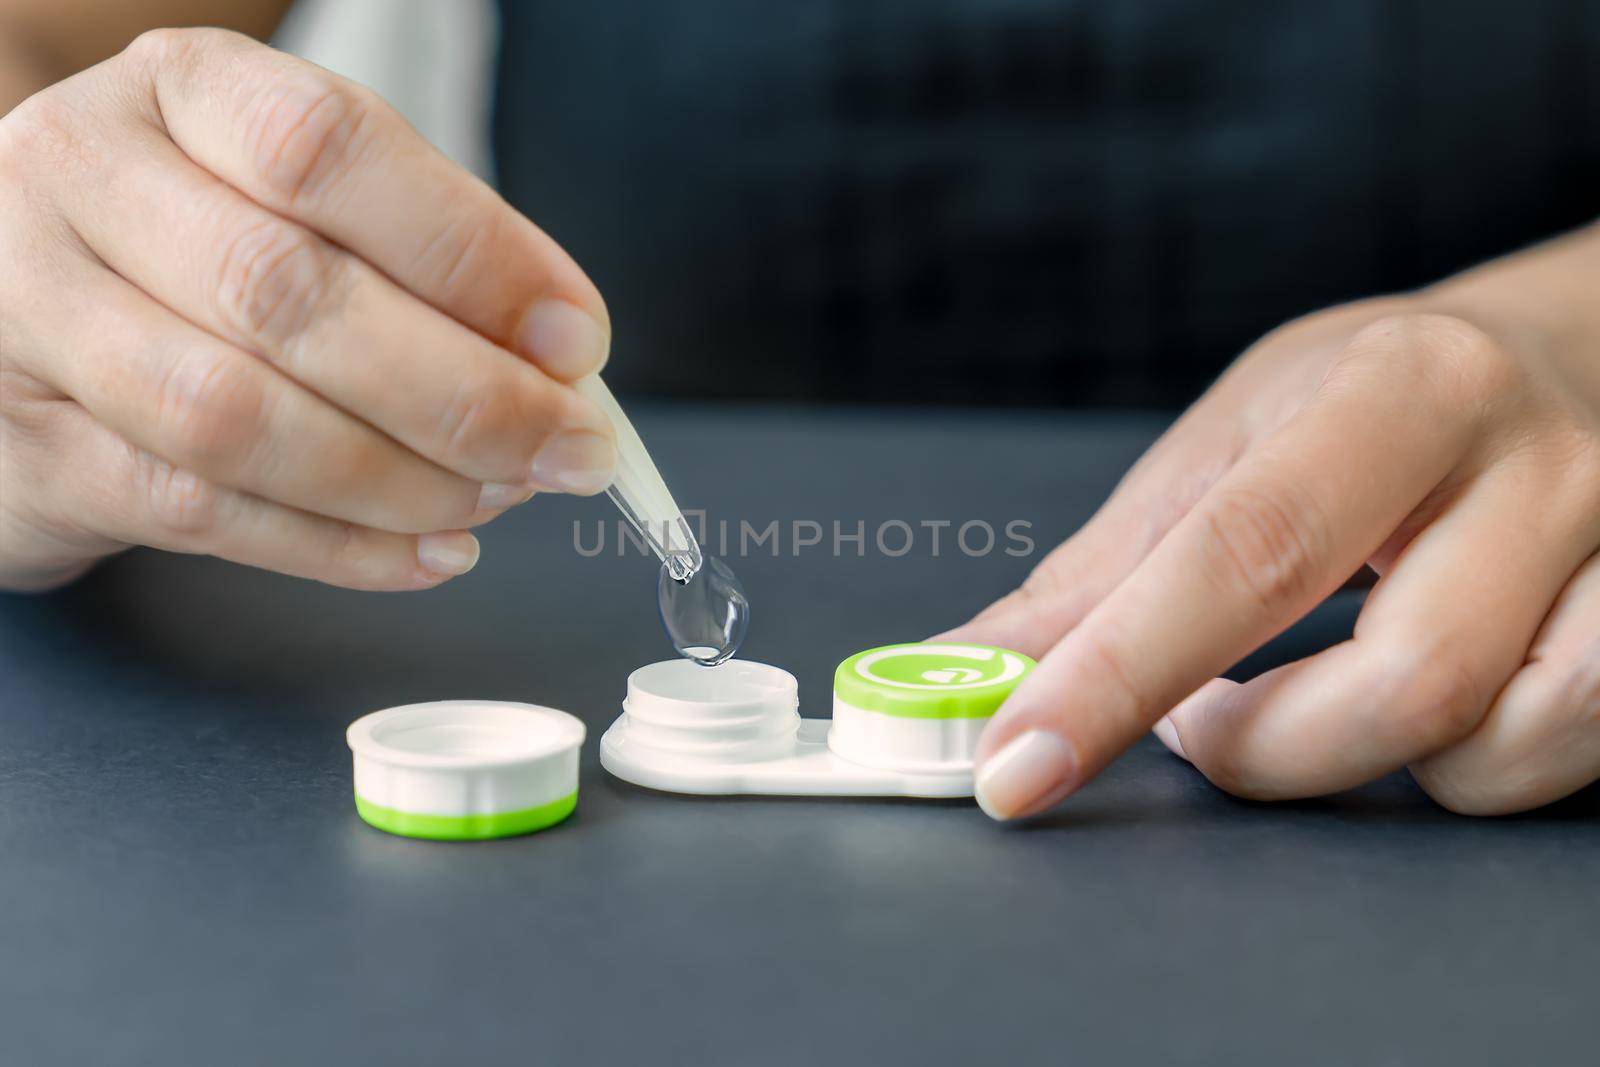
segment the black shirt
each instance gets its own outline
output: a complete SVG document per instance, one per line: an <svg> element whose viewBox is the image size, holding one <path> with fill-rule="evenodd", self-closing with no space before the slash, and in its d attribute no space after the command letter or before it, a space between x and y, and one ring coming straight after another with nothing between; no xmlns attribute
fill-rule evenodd
<svg viewBox="0 0 1600 1067"><path fill-rule="evenodd" d="M579 3L504 1L494 140L505 194L573 253L606 294L616 330L610 379L616 387L678 395L886 401L1181 404L1193 398L1240 349L1280 321L1337 301L1414 286L1600 215L1600 4L1578 0L1264 0L786 1L684 0Z"/></svg>

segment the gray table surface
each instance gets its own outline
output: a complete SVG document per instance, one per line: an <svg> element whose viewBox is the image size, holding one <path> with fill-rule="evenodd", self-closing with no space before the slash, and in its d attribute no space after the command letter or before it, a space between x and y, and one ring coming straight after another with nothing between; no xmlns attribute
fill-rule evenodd
<svg viewBox="0 0 1600 1067"><path fill-rule="evenodd" d="M608 779L594 755L631 669L667 652L653 610L654 568L639 557L583 559L572 547L572 521L610 520L605 502L543 498L483 530L483 560L473 574L423 595L354 594L196 558L132 552L57 595L0 598L0 1064L911 1063L1593 1063L1600 856L1594 791L1535 816L1480 822L1440 813L1401 775L1326 801L1264 807L1227 799L1148 739L1058 813L1024 828L998 828L967 802L691 798L652 793ZM639 421L685 505L749 521L1029 520L1043 550L1082 521L1161 426L1154 416L652 409ZM467 845L406 841L366 827L353 813L344 727L361 713L393 704L466 695L521 700L567 708L589 723L578 814L564 826L526 838ZM1022 578L1031 560L928 552L926 543L903 557L832 558L826 549L736 561L755 608L747 655L793 669L808 713L826 715L832 666L861 647L920 637L959 619ZM1242 669L1302 654L1347 633L1358 602L1339 597Z"/></svg>

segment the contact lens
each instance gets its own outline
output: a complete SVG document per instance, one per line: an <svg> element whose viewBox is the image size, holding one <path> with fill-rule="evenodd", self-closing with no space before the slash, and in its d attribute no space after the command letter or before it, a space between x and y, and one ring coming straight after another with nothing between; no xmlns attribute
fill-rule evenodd
<svg viewBox="0 0 1600 1067"><path fill-rule="evenodd" d="M747 633L749 621L749 603L740 582L729 566L720 559L706 557L698 568L680 580L666 563L662 565L658 580L658 602L663 625L676 650L683 656L703 666L715 666L732 657L739 649Z"/></svg>

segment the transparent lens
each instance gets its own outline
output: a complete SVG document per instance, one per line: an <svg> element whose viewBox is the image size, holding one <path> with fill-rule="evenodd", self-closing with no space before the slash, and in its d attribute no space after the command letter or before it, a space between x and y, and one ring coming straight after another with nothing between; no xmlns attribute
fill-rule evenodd
<svg viewBox="0 0 1600 1067"><path fill-rule="evenodd" d="M682 580L675 577L667 564L663 564L658 580L658 600L663 624L674 646L680 654L704 666L715 666L735 655L747 634L749 620L749 604L739 580L722 560L707 557L699 568Z"/></svg>

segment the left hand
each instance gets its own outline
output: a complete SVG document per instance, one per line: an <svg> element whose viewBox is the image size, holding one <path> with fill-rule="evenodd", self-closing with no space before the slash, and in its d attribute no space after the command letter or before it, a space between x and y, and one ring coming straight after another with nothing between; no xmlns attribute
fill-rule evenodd
<svg viewBox="0 0 1600 1067"><path fill-rule="evenodd" d="M1256 799L1297 798L1345 790L1405 766L1439 803L1464 814L1501 814L1546 804L1600 778L1600 359L1593 316L1598 238L1584 234L1413 295L1348 305L1295 321L1261 340L1139 461L1094 519L1041 562L1024 586L942 638L1014 647L1041 660L983 734L978 753L978 799L1001 820L1037 813L1063 800L1149 730L1229 793ZM1309 611L1365 565L1380 574L1351 640L1241 685L1216 676Z"/></svg>

